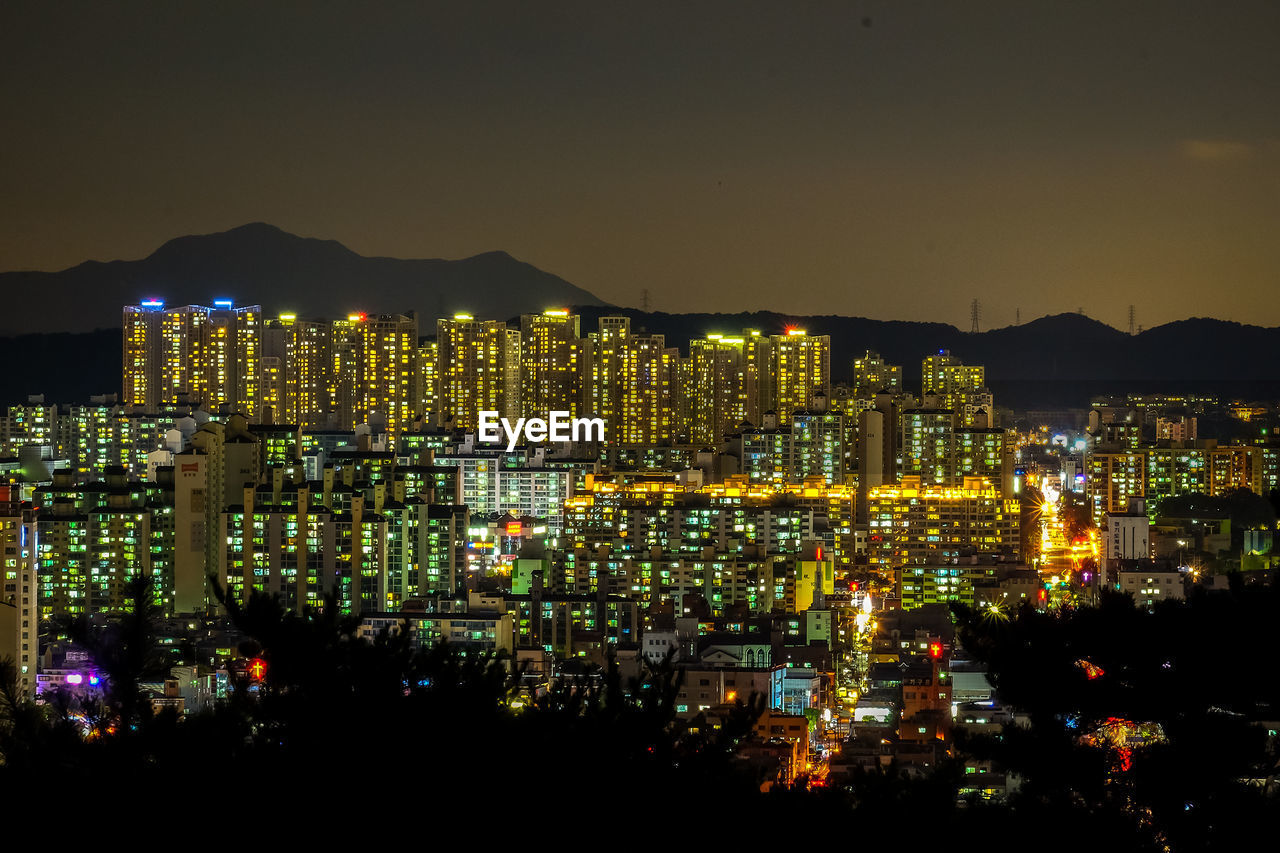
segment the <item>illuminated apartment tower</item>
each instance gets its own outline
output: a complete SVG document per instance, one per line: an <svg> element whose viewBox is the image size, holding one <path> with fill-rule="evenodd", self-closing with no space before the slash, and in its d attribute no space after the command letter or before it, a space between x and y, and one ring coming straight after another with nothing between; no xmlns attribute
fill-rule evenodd
<svg viewBox="0 0 1280 853"><path fill-rule="evenodd" d="M766 410L776 410L781 423L798 410L816 409L816 396L830 397L830 336L811 336L799 329L789 329L786 335L771 336L769 378L771 385Z"/></svg>
<svg viewBox="0 0 1280 853"><path fill-rule="evenodd" d="M191 305L166 309L161 300L147 300L139 305L124 306L124 331L122 392L126 405L156 410L191 404L215 411L224 408L253 416L257 407L261 337L261 306L234 306L230 300L216 300L213 307Z"/></svg>
<svg viewBox="0 0 1280 853"><path fill-rule="evenodd" d="M877 353L867 349L863 357L854 360L854 372L853 395L859 399L869 399L882 392L894 394L900 393L902 389L902 366L889 364Z"/></svg>
<svg viewBox="0 0 1280 853"><path fill-rule="evenodd" d="M927 486L949 486L955 483L954 447L956 426L954 412L943 409L912 409L901 412L901 428L899 446L898 478L916 476Z"/></svg>
<svg viewBox="0 0 1280 853"><path fill-rule="evenodd" d="M296 424L304 428L322 428L329 424L330 399L329 378L332 367L333 330L330 322L300 320L293 314L281 314L277 319L268 321L264 326L260 392L263 410L270 405L275 423Z"/></svg>
<svg viewBox="0 0 1280 853"><path fill-rule="evenodd" d="M747 329L743 331L744 419L756 426L761 425L763 412L768 411L773 394L772 367L772 339L761 335L760 331L755 329Z"/></svg>
<svg viewBox="0 0 1280 853"><path fill-rule="evenodd" d="M593 415L604 419L607 425L606 440L619 444L649 444L672 440L673 435L672 366L677 351L666 348L663 335L631 335L629 317L600 317L599 331L590 335L591 349L590 371Z"/></svg>
<svg viewBox="0 0 1280 853"><path fill-rule="evenodd" d="M1090 452L1085 459L1085 496L1095 524L1101 524L1107 514L1127 512L1131 498L1146 496L1146 477L1147 457L1143 450L1114 452Z"/></svg>
<svg viewBox="0 0 1280 853"><path fill-rule="evenodd" d="M184 306L164 310L161 316L161 333L156 354L158 362L158 377L157 394L146 402L149 408L164 409L191 403L202 403L202 396L206 383L206 346L209 309L201 306Z"/></svg>
<svg viewBox="0 0 1280 853"><path fill-rule="evenodd" d="M327 380L327 392L331 407L335 414L335 428L349 430L358 422L357 411L360 406L360 387L364 370L363 360L365 340L364 325L368 316L363 313L351 313L346 319L333 321L331 329L330 360L331 365Z"/></svg>
<svg viewBox="0 0 1280 853"><path fill-rule="evenodd" d="M583 414L583 377L586 360L585 343L580 336L580 318L564 310L548 310L541 314L526 314L521 316L521 416L545 418L551 411L568 411L575 417Z"/></svg>
<svg viewBox="0 0 1280 853"><path fill-rule="evenodd" d="M673 412L672 385L673 366L678 358L678 350L665 348L663 335L632 336L621 350L620 369L617 374L621 380L619 402L616 409L619 413L618 428L613 432L612 439L618 443L647 444L671 440L675 435Z"/></svg>
<svg viewBox="0 0 1280 853"><path fill-rule="evenodd" d="M690 407L691 427L691 442L716 447L727 433L735 432L740 424L747 419L746 366L743 337L728 337L718 334L708 334L705 340L690 340L690 388L692 403Z"/></svg>
<svg viewBox="0 0 1280 853"><path fill-rule="evenodd" d="M614 441L616 423L618 419L617 404L619 380L617 373L619 369L619 354L630 334L630 319L625 317L605 316L598 319L598 331L588 335L590 361L588 375L588 384L591 397L591 414L604 419L609 428L606 437Z"/></svg>
<svg viewBox="0 0 1280 853"><path fill-rule="evenodd" d="M20 692L29 697L33 693L37 678L37 662L40 651L38 601L41 588L38 581L37 526L35 512L28 506L23 506L18 485L0 485L0 548L4 553L3 579L0 583L0 659L11 658Z"/></svg>
<svg viewBox="0 0 1280 853"><path fill-rule="evenodd" d="M429 341L420 345L418 351L418 369L416 398L418 402L418 411L424 416L424 422L435 423L435 413L439 410L438 389L438 342Z"/></svg>
<svg viewBox="0 0 1280 853"><path fill-rule="evenodd" d="M987 553L1016 554L1019 546L1019 502L1015 499L1002 497L996 487L980 478L966 478L957 488L923 484L917 476L906 476L900 484L875 487L868 491L868 509L871 543L869 554L871 564L893 567L908 564L940 563L955 559L965 550ZM913 576L921 573L903 572L904 600Z"/></svg>
<svg viewBox="0 0 1280 853"><path fill-rule="evenodd" d="M1013 468L1009 450L1005 446L1004 429L962 426L957 413L942 409L906 409L900 413L899 456L898 477L918 476L925 485L956 486L975 477L985 478L1002 496L1011 496Z"/></svg>
<svg viewBox="0 0 1280 853"><path fill-rule="evenodd" d="M1006 434L1002 428L961 427L953 433L953 484L958 485L971 477L982 477L995 486L1003 497L1014 497L1014 475L1013 448L1006 446Z"/></svg>
<svg viewBox="0 0 1280 853"><path fill-rule="evenodd" d="M225 410L244 414L251 418L257 414L258 408L262 310L260 305L235 307L231 300L215 300L214 306L208 313L205 328L203 379L200 395L202 405L211 412Z"/></svg>
<svg viewBox="0 0 1280 853"><path fill-rule="evenodd" d="M437 325L437 374L439 407L437 413L440 425L467 430L477 430L480 411L491 410L513 421L520 416L520 332L499 321L479 321L467 314L457 314L451 319L439 319Z"/></svg>
<svg viewBox="0 0 1280 853"><path fill-rule="evenodd" d="M163 312L163 301L152 299L137 305L125 306L123 310L123 361L122 404L131 407L154 409L158 406L161 391L160 364Z"/></svg>
<svg viewBox="0 0 1280 853"><path fill-rule="evenodd" d="M678 348L669 348L670 353L669 366L669 383L672 411L672 431L675 442L688 443L693 441L694 423L697 407L701 405L701 397L696 382L694 359L690 357L681 357Z"/></svg>
<svg viewBox="0 0 1280 853"><path fill-rule="evenodd" d="M942 398L942 408L960 411L968 398L985 393L985 368L981 366L966 366L956 357L950 355L949 351L940 350L938 354L926 357L922 364L922 395L936 395Z"/></svg>
<svg viewBox="0 0 1280 853"><path fill-rule="evenodd" d="M844 416L841 412L821 411L796 411L791 418L792 457L791 466L791 478L793 482L801 482L810 477L821 477L828 486L843 484L845 479L844 426Z"/></svg>
<svg viewBox="0 0 1280 853"><path fill-rule="evenodd" d="M357 423L366 423L381 416L389 434L395 435L407 428L421 412L417 409L419 388L416 372L418 356L418 326L416 315L381 315L366 318L362 325L362 371L357 399L356 416Z"/></svg>
<svg viewBox="0 0 1280 853"><path fill-rule="evenodd" d="M259 417L263 422L278 423L288 422L287 407L287 397L285 377L285 362L283 358L267 354L272 351L268 339L270 331L270 320L264 330L264 354L260 360L259 373Z"/></svg>

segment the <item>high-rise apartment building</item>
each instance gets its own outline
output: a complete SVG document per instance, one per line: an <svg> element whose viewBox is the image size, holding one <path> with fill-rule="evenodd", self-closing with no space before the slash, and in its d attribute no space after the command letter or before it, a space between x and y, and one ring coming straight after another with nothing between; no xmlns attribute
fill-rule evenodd
<svg viewBox="0 0 1280 853"><path fill-rule="evenodd" d="M718 334L708 334L705 339L692 339L690 345L688 392L692 394L689 407L691 426L690 440L696 444L718 446L726 434L734 432L747 417L749 397L754 396L754 383L749 383L744 337L731 337Z"/></svg>
<svg viewBox="0 0 1280 853"><path fill-rule="evenodd" d="M744 401L744 419L755 425L760 425L762 421L762 413L770 409L773 395L772 339L756 329L745 329L743 333Z"/></svg>
<svg viewBox="0 0 1280 853"><path fill-rule="evenodd" d="M945 350L940 350L937 354L926 357L922 364L922 397L937 396L936 407L955 411L959 416L961 426L992 426L991 415L991 397L985 386L985 370L983 366L964 365L961 360Z"/></svg>
<svg viewBox="0 0 1280 853"><path fill-rule="evenodd" d="M803 482L811 478L820 477L827 486L843 485L845 479L844 426L844 415L838 412L824 411L797 411L792 414L791 421L792 449L791 482Z"/></svg>
<svg viewBox="0 0 1280 853"><path fill-rule="evenodd" d="M258 413L258 386L261 343L262 310L260 305L235 307L231 300L215 300L213 308L208 312L206 325L204 383L198 394L202 406L210 411L239 412L253 419Z"/></svg>
<svg viewBox="0 0 1280 853"><path fill-rule="evenodd" d="M548 310L540 314L526 314L521 316L520 345L521 379L521 416L546 418L551 411L567 411L574 418L584 413L584 376L587 362L586 343L580 336L580 318L564 310Z"/></svg>
<svg viewBox="0 0 1280 853"><path fill-rule="evenodd" d="M122 402L128 406L153 409L158 406L161 392L160 383L160 361L162 334L163 301L152 299L143 301L139 304L125 306L123 310L123 351Z"/></svg>
<svg viewBox="0 0 1280 853"><path fill-rule="evenodd" d="M854 360L854 372L853 393L857 399L869 399L880 393L898 394L902 392L902 366L889 364L877 353L867 349L863 357Z"/></svg>
<svg viewBox="0 0 1280 853"><path fill-rule="evenodd" d="M332 406L329 377L332 370L334 334L332 322L298 319L295 314L286 313L264 324L260 375L261 415L269 406L275 423L296 424L304 428L324 428L330 425Z"/></svg>
<svg viewBox="0 0 1280 853"><path fill-rule="evenodd" d="M363 321L361 372L355 417L356 423L369 423L375 420L384 423L388 434L396 435L408 428L422 413L418 408L419 381L416 372L418 364L418 326L416 315L371 315Z"/></svg>
<svg viewBox="0 0 1280 853"><path fill-rule="evenodd" d="M437 595L452 595L466 588L468 530L470 517L469 507L465 505L430 504L419 498L410 498L407 502L383 506L382 513L388 520L389 538L387 553L385 592L387 611L399 611L407 599Z"/></svg>
<svg viewBox="0 0 1280 853"><path fill-rule="evenodd" d="M770 368L765 410L776 411L781 421L785 421L794 411L820 408L818 397L830 397L830 335L812 336L800 329L789 329L786 335L770 336L769 358Z"/></svg>
<svg viewBox="0 0 1280 853"><path fill-rule="evenodd" d="M980 477L967 479L957 488L923 483L918 476L907 476L899 485L882 486L868 490L869 550L871 563L893 566L944 562L958 558L962 552L1014 555L1019 548L1020 508L1016 499L1002 497L996 487Z"/></svg>
<svg viewBox="0 0 1280 853"><path fill-rule="evenodd" d="M953 451L955 423L954 411L941 409L912 409L901 412L898 477L917 476L927 485L951 485L953 477Z"/></svg>
<svg viewBox="0 0 1280 853"><path fill-rule="evenodd" d="M666 347L663 335L639 335L631 333L629 317L602 317L599 321L599 330L589 336L591 357L589 372L591 383L593 415L604 419L606 424L606 440L616 444L651 444L669 441L674 437L673 420L672 367L678 352Z"/></svg>
<svg viewBox="0 0 1280 853"><path fill-rule="evenodd" d="M53 484L36 490L38 559L39 609L41 619L63 618L102 613L119 613L129 607L128 582L140 575L153 576L155 601L166 613L173 610L172 540L165 536L169 515L152 512L145 484L127 481L124 469L114 469L103 482L86 485L75 485L68 474L56 476Z"/></svg>
<svg viewBox="0 0 1280 853"><path fill-rule="evenodd" d="M331 329L330 364L327 381L329 398L335 415L335 428L349 430L357 423L356 414L360 401L360 389L364 368L363 362L365 339L363 327L368 315L361 313L352 313L346 318L333 321Z"/></svg>
<svg viewBox="0 0 1280 853"><path fill-rule="evenodd" d="M1126 512L1131 499L1144 497L1146 485L1146 455L1141 451L1126 451L1122 452L1092 452L1085 459L1085 495L1096 524L1100 524L1107 513Z"/></svg>
<svg viewBox="0 0 1280 853"><path fill-rule="evenodd" d="M261 305L235 306L231 300L215 300L212 307L194 305L166 308L161 300L147 300L139 304L125 306L123 314L124 333L122 390L125 405L157 411L181 405L196 405L211 411L237 411L252 417L258 411L261 347Z"/></svg>
<svg viewBox="0 0 1280 853"><path fill-rule="evenodd" d="M481 321L468 314L456 314L453 318L437 320L437 348L438 416L440 425L467 430L477 430L481 411L498 411L500 416L514 420L520 416L520 332L499 321Z"/></svg>
<svg viewBox="0 0 1280 853"><path fill-rule="evenodd" d="M0 485L0 602L0 659L9 658L15 666L19 690L28 697L34 692L39 654L39 624L38 605L39 587L37 575L37 531L34 511L19 500L20 488L9 485Z"/></svg>
<svg viewBox="0 0 1280 853"><path fill-rule="evenodd" d="M417 409L422 413L424 424L437 424L436 414L439 409L439 378L437 372L439 365L439 347L437 341L425 341L418 348L418 387L414 398L418 401Z"/></svg>
<svg viewBox="0 0 1280 853"><path fill-rule="evenodd" d="M177 405L192 404L203 405L202 393L206 385L209 372L207 338L209 309L201 306L185 306L163 310L160 316L160 335L157 342L158 376L157 393L147 401L148 407L159 410Z"/></svg>
<svg viewBox="0 0 1280 853"><path fill-rule="evenodd" d="M941 409L906 409L901 413L898 477L919 476L926 485L957 486L970 477L984 477L1004 495L1011 490L1012 466L1007 458L1004 429L964 426L955 412Z"/></svg>
<svg viewBox="0 0 1280 853"><path fill-rule="evenodd" d="M253 590L278 595L287 607L301 613L306 608L322 609L328 596L334 596L341 613L376 612L386 607L386 578L384 574L389 538L386 518L365 505L363 495L347 495L344 503L332 500L325 506L322 494L314 494L305 486L286 484L280 489L243 487L243 499L220 513L216 565L220 567L220 581L234 598L244 601Z"/></svg>
<svg viewBox="0 0 1280 853"><path fill-rule="evenodd" d="M420 359L417 318L413 315L371 315L356 312L331 323L299 320L289 313L268 324L265 334L265 354L261 373L264 399L272 406L276 421L312 428L350 429L359 424L377 422L393 435L405 429L421 414Z"/></svg>

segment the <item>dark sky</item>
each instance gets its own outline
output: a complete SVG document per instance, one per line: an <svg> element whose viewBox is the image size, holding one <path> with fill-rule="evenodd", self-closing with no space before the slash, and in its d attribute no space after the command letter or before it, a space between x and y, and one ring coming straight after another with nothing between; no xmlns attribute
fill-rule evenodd
<svg viewBox="0 0 1280 853"><path fill-rule="evenodd" d="M169 237L266 220L296 234L338 239L358 252L406 257L461 257L498 247L619 304L637 305L646 287L655 310L756 309L948 321L967 328L969 299L982 300L985 329L1075 308L1120 327L1132 302L1143 325L1206 315L1277 326L1280 317L1280 3L1270 2L684 2L374 4L270 3L6 3L0 12L0 269L60 269L87 259L142 258Z"/></svg>

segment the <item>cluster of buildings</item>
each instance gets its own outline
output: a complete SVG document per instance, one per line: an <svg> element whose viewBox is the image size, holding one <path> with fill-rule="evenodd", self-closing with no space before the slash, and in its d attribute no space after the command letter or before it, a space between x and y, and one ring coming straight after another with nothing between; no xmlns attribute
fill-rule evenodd
<svg viewBox="0 0 1280 853"><path fill-rule="evenodd" d="M794 329L770 336L751 329L738 338L716 334L691 343L687 357L658 335L633 330L628 317L602 317L596 330L582 336L579 317L563 309L521 316L518 327L461 313L437 320L433 329L421 329L416 315L352 314L341 320L304 320L291 313L265 318L260 306L217 300L210 306L167 306L159 299L124 307L123 404L130 409L156 412L189 405L215 413L240 413L255 421L296 424L305 429L349 429L358 424L376 424L394 437L419 422L474 432L481 412L492 411L512 420L560 411L604 418L612 441L624 444L654 444L678 440L709 444L745 420L758 424L764 411L789 414L813 406L816 396L830 388L830 339Z"/></svg>
<svg viewBox="0 0 1280 853"><path fill-rule="evenodd" d="M177 682L197 684L199 670L243 666L218 621L218 596L269 592L294 611L330 608L361 617L365 634L411 626L418 642L505 651L547 675L572 661L616 659L625 667L669 658L686 673L677 710L688 718L715 714L753 693L769 696L763 760L777 761L784 780L842 753L864 763L911 754L932 762L963 719L996 719L952 681L953 639L936 618L952 601L994 608L1049 604L1028 543L1038 519L1024 498L1030 437L1002 427L983 370L941 350L922 359L918 396L903 388L903 370L870 351L852 364L852 382L832 382L829 338L797 330L706 335L683 350L607 315L583 337L579 317L563 309L522 316L518 325L460 315L438 320L427 337L413 315L354 315L333 321L264 316L257 305L167 306L153 299L125 309L123 394L70 406L31 400L0 415L0 539L6 564L0 610L0 655L13 655L29 690L82 674L57 627L65 617L109 615L125 607L128 579L149 574L162 613L210 634ZM1100 410L1086 448L1064 448L1064 487L1082 490L1103 528L1102 540L1128 559L1151 547L1131 499L1274 485L1271 449L1217 445L1197 437L1197 423L1152 405L1150 430L1131 429L1132 418ZM480 440L481 411L516 420L560 412L604 421L604 435L564 443ZM1134 595L1166 587L1153 573Z"/></svg>
<svg viewBox="0 0 1280 853"><path fill-rule="evenodd" d="M1257 431L1256 440L1248 442L1226 441L1201 435L1199 421L1208 412L1222 408L1212 397L1134 394L1123 400L1105 398L1094 401L1077 453L1067 456L1063 474L1063 487L1084 494L1096 523L1102 523L1106 514L1127 512L1134 498L1140 498L1152 509L1164 498L1195 493L1217 498L1239 488L1263 495L1280 486L1280 447L1269 441L1266 426ZM1268 409L1252 406L1226 407L1231 417L1246 421L1265 418Z"/></svg>

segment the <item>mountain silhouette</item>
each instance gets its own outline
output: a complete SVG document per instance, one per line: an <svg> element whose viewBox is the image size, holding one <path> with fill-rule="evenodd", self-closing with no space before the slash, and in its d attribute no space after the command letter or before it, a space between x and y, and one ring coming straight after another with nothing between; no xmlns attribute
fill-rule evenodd
<svg viewBox="0 0 1280 853"><path fill-rule="evenodd" d="M21 271L0 273L0 290L10 299L10 310L0 324L0 334L13 335L34 332L79 332L120 326L122 306L153 296L174 305L209 304L215 299L233 299L238 304L262 304L268 315L287 310L304 317L334 318L356 311L379 313L417 311L426 335L435 318L467 309L479 316L505 316L569 305L602 305L593 294L502 252L490 252L459 260L426 259L414 260L361 256L336 241L299 237L264 223L253 223L219 233L174 238L140 261L87 262L60 272Z"/></svg>
<svg viewBox="0 0 1280 853"><path fill-rule="evenodd" d="M571 307L582 316L582 334L595 330L599 316L619 313L631 317L633 329L665 334L668 344L688 354L688 340L713 332L729 334L753 327L768 336L795 327L832 337L831 373L835 382L851 379L853 360L869 349L902 366L907 390L919 390L921 358L943 349L971 364L983 365L998 405L1021 407L1088 407L1090 395L1137 393L1212 393L1224 398L1273 399L1280 397L1280 330L1200 317L1174 322L1131 335L1080 314L1061 314L974 334L947 324L834 316L800 316L765 311L725 314L665 314L607 306L589 292L498 251L459 260L408 260L361 256L336 241L297 237L261 222L220 233L172 239L142 261L88 262L61 272L13 272L0 274L9 309L0 325L0 361L25 368L0 372L0 404L43 393L50 402L85 402L91 394L118 393L121 381L120 308L151 296L173 304L207 304L220 297L263 306L268 315L287 310L304 317L337 318L354 311L385 313L417 310L421 335L434 335L435 319L464 309L482 318L511 319L552 306Z"/></svg>
<svg viewBox="0 0 1280 853"><path fill-rule="evenodd" d="M946 323L877 320L859 317L790 315L773 312L729 314L646 314L628 309L583 307L583 331L595 329L595 318L606 313L631 315L633 327L667 335L669 345L678 345L687 355L687 340L710 332L733 333L753 327L765 334L781 334L788 327L801 327L811 335L832 336L832 375L837 381L852 375L852 362L868 349L877 351L891 363L903 365L908 388L919 384L921 359L933 352L945 349L968 364L985 365L988 378L1007 381L1073 381L1083 379L1134 380L1280 380L1280 369L1273 358L1280 343L1280 328L1266 328L1207 318L1188 319L1158 326L1132 336L1092 318L1073 313L1046 316L1026 323L977 333L964 332Z"/></svg>

